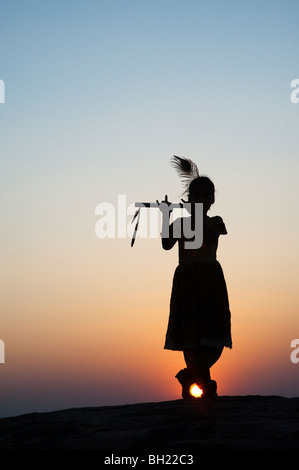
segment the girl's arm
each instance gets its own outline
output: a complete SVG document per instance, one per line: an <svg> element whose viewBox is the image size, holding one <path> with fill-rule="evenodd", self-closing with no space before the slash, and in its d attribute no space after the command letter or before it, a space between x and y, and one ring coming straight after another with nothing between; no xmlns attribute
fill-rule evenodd
<svg viewBox="0 0 299 470"><path fill-rule="evenodd" d="M170 215L172 211L169 207L170 203L168 201L167 196L165 196L165 201L162 201L162 204L158 206L162 213L162 230L161 235L162 245L163 249L168 250L170 250L175 244L178 240L179 239L174 236L173 223L170 224Z"/></svg>
<svg viewBox="0 0 299 470"><path fill-rule="evenodd" d="M212 243L216 241L222 233L223 234L227 234L226 228L224 223L221 217L217 216L215 217L214 218L214 222L212 226L208 226L206 225L204 220L204 240L208 243Z"/></svg>
<svg viewBox="0 0 299 470"><path fill-rule="evenodd" d="M170 250L175 244L178 240L178 238L174 237L173 228L173 223L169 225L169 214L167 215L163 213L162 224L162 231L161 236L162 242L162 246L164 250Z"/></svg>

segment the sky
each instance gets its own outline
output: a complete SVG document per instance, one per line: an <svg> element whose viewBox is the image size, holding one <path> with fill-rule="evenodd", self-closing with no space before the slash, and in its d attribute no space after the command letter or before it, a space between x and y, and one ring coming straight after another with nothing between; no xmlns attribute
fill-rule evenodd
<svg viewBox="0 0 299 470"><path fill-rule="evenodd" d="M291 362L291 342L299 337L298 306L298 209L299 103L291 101L292 81L299 78L298 51L299 46L298 1L172 0L3 0L0 9L0 76L1 84L0 109L1 317L0 338L5 349L5 361L0 364L0 417L76 407L112 405L180 399L180 387L174 376L184 366L183 353L163 350L168 319L172 277L178 261L177 250L163 251L159 237L138 237L132 249L130 243L132 209L136 201L151 202L165 198L177 203L182 198L182 186L170 162L171 155L185 156L196 162L201 173L210 176L216 187L216 201L208 215L221 215L229 232L219 240L218 257L227 281L232 319L233 349L226 349L211 371L220 395L299 395L299 363ZM96 230L101 204L114 208L109 217L117 228L121 216L123 236L99 238ZM147 228L150 210L143 209L139 226Z"/></svg>

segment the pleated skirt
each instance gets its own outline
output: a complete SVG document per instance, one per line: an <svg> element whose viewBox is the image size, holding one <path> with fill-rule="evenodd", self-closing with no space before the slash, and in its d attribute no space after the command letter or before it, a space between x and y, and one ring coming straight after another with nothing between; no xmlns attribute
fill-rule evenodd
<svg viewBox="0 0 299 470"><path fill-rule="evenodd" d="M218 261L212 261L210 262L201 262L178 265L174 273L171 296L169 318L164 348L172 350L182 350L204 346L221 346L232 347L231 328L231 316L227 288L221 265Z"/></svg>

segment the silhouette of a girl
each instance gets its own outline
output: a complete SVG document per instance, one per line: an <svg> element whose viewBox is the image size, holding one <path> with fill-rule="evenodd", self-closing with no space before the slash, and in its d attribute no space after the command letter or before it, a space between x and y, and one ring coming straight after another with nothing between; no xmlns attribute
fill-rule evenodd
<svg viewBox="0 0 299 470"><path fill-rule="evenodd" d="M197 167L191 160L174 156L172 162L182 179L187 184L188 200L191 204L191 226L195 227L194 222L194 203L203 203L203 244L199 249L186 248L183 226L185 217L181 217L169 225L169 211L162 209L166 204L161 206L163 215L162 230L162 245L165 250L169 250L178 242L179 262L174 274L170 304L170 312L164 349L182 350L187 367L178 372L176 377L182 386L182 395L184 399L192 398L189 387L196 382L203 391L203 396L217 396L217 385L215 381L211 380L210 369L220 357L224 347L232 348L230 313L226 284L222 269L216 257L219 235L228 233L221 217L208 217L207 213L214 201L215 188L213 183L208 177L199 175ZM167 238L163 235L165 227L169 230ZM180 223L180 232L176 230ZM178 238L177 233L182 233ZM166 197L165 202L169 204Z"/></svg>

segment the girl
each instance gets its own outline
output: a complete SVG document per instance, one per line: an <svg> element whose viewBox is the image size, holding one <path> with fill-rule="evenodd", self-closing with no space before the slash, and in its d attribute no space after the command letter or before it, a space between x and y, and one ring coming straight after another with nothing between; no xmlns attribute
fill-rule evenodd
<svg viewBox="0 0 299 470"><path fill-rule="evenodd" d="M164 349L182 350L187 367L178 372L176 377L182 386L182 395L184 399L193 398L190 392L191 385L197 383L203 392L203 396L217 396L217 386L215 381L211 380L210 369L220 357L224 347L232 347L229 303L226 285L222 269L216 257L219 235L228 233L220 216L210 217L206 216L208 211L215 200L214 196L215 190L213 182L207 177L199 175L197 167L191 160L174 156L172 162L187 187L189 201L191 209L191 227L195 228L195 203L203 203L203 243L199 249L185 248L184 223L185 217L177 219L169 226L169 219L170 213L167 209L167 196L161 207L163 216L162 229L162 249L169 250L178 242L179 263L174 274L170 304L170 313Z"/></svg>

